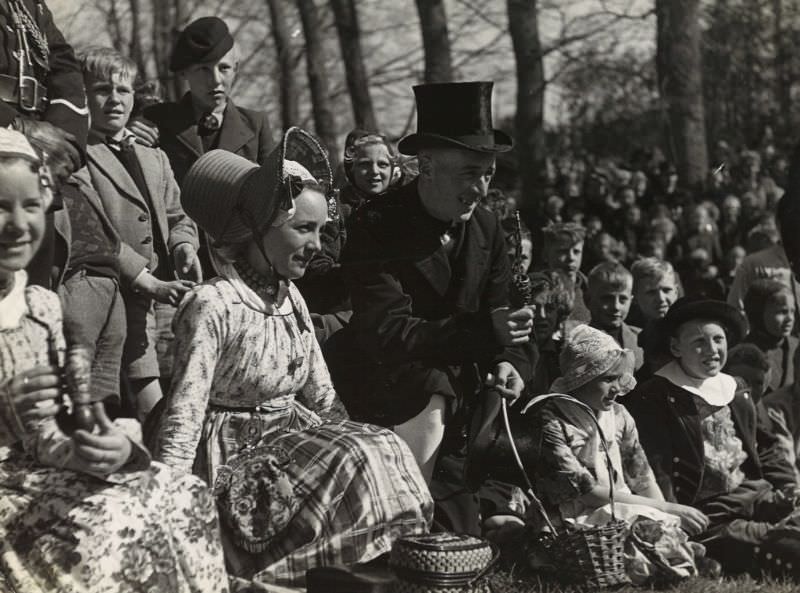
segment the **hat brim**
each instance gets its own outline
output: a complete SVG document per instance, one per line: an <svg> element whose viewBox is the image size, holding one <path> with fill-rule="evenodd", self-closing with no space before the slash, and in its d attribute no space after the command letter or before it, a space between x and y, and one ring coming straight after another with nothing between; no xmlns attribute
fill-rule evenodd
<svg viewBox="0 0 800 593"><path fill-rule="evenodd" d="M704 320L717 322L725 329L729 348L737 344L743 340L748 330L746 319L739 309L723 301L707 299L684 303L677 302L668 312L666 316L657 322L658 342L663 346L668 347L670 338L684 323L695 320Z"/></svg>
<svg viewBox="0 0 800 593"><path fill-rule="evenodd" d="M513 147L513 139L507 134L499 130L493 130L494 140L492 143L484 144L467 141L459 137L454 137L430 133L413 133L401 139L398 144L398 149L400 153L407 155L417 155L420 147L426 141L434 141L452 145L472 151L484 153L497 153L510 151Z"/></svg>

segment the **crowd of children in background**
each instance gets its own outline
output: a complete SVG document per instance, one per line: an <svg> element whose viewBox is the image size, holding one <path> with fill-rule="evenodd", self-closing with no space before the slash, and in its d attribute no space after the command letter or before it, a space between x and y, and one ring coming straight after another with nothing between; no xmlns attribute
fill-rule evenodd
<svg viewBox="0 0 800 593"><path fill-rule="evenodd" d="M602 433L561 399L548 402L519 427L540 436L529 470L542 497L567 519L592 524L606 519L608 479L616 485L621 514L633 523L643 518L658 522L673 539L664 548L684 562L682 576L696 573L705 553L686 539L692 535L727 572L764 571L800 576L800 461L800 382L797 323L798 286L781 245L776 209L786 184L787 162L768 142L757 150L735 151L720 142L704 190L686 190L674 167L655 152L635 154L628 163L571 155L549 158L539 212L524 211L529 226L519 222L516 205L531 201L491 189L477 207L495 213L515 269L528 274L533 330L526 351L533 371L523 391L526 402L554 392L577 399L594 412ZM30 356L46 368L8 370L18 378L6 384L9 400L24 394L30 382L59 383L47 349L63 359L65 344L91 344L93 398L104 401L112 417L139 417L147 439L157 438L159 417L172 418L176 433L190 425L195 432L181 462L191 470L204 417L231 416L241 402L205 401L178 423L176 385L188 400L198 395L185 376L188 360L205 346L217 352L217 335L206 344L192 343L173 360L170 351L172 317L186 294L200 294L196 284L224 272L247 285L247 269L219 263L210 230L223 214L188 217L181 204L181 186L193 162L209 152L231 138L216 116L254 118L251 112L230 105L191 124L201 145L178 172L180 144L169 145L167 117L160 149L151 145L129 118L153 98L135 96L136 64L111 49L86 50L81 59L91 120L86 166L69 179L47 180L40 171L41 159L22 137L12 137L0 173L11 175L21 145L30 184L58 183L72 231L56 259L63 262L58 285L64 333L55 347L42 337ZM304 340L332 402L350 387L337 379L337 366L347 354L339 342L354 313L343 262L352 221L387 194L413 183L419 172L415 159L401 156L393 144L377 131L358 129L349 133L321 239L291 279L302 303L293 313L305 332L311 322L316 339ZM176 508L192 501L172 489L168 471L150 460L137 434L129 437L101 411L99 449L107 455L105 477L121 472L152 480ZM428 484L434 494L440 438L422 463L413 422L397 421L379 438L399 445L398 459L416 459L402 480L380 479L381 488ZM24 293L26 279L19 259L0 263L11 298L42 300L40 317L57 316L58 303L37 288ZM201 543L216 561L201 577L211 582L224 580L213 516ZM230 161L244 171L255 160L267 170L268 128L247 137L261 148ZM408 531L425 531L433 508L425 492L403 500L416 511ZM446 259L459 247L464 225L436 225ZM109 505L130 504L137 487L132 480L103 491ZM524 521L502 508L483 529L497 533ZM608 437L613 470L607 479L599 472L602 435ZM301 583L311 559L281 570L286 583ZM240 299L231 295L231 304L211 300L227 324ZM37 324L0 317L11 332L35 331ZM443 434L454 413L443 402L434 428ZM266 349L248 342L259 354L240 360L242 351L223 353L238 365L263 357ZM26 471L12 460L0 469L23 481ZM241 322L241 335L262 338L257 323ZM202 549L177 549L176 555L201 563ZM222 366L210 363L198 371L210 383ZM287 362L291 376L310 359L300 355ZM173 567L175 581L199 580L194 574ZM374 429L353 425L348 431L355 441ZM280 191L291 193L292 176L281 171ZM252 242L248 254L258 261L266 244ZM149 522L156 510L136 507L137 519ZM214 65L222 69L233 47L228 44ZM479 171L484 191L496 168ZM337 526L339 536L357 525L348 518ZM164 104L149 112L154 119L175 107ZM21 417L43 415L30 406L15 412ZM50 479L70 485L72 478L56 471ZM199 483L185 485L194 497L203 497ZM275 552L275 563L284 562L294 550ZM353 418L363 410L343 397ZM517 510L536 525L523 501ZM285 390L292 399L305 379ZM353 488L353 499L364 502L363 492ZM204 194L196 188L184 205ZM178 342L194 335L183 327ZM327 190L307 184L315 196ZM317 198L320 227L325 213ZM376 413L372 399L361 404ZM398 397L398 411L410 399ZM236 191L253 188L243 180ZM353 552L353 563L368 556ZM223 395L240 396L232 386ZM337 451L321 441L321 450Z"/></svg>

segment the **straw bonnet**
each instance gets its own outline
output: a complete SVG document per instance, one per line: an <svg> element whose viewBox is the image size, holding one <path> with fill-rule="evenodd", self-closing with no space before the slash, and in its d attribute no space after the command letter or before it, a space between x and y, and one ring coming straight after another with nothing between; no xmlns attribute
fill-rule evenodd
<svg viewBox="0 0 800 593"><path fill-rule="evenodd" d="M629 391L635 386L635 381L631 373L634 367L634 355L632 351L621 347L613 338L604 332L586 325L582 324L577 326L569 333L560 355L559 360L562 376L556 379L551 386L551 392L569 394L578 388L603 375L624 359L626 367L623 382L624 388Z"/></svg>
<svg viewBox="0 0 800 593"><path fill-rule="evenodd" d="M181 200L184 210L211 238L217 244L229 244L243 242L255 235L260 235L268 226L282 223L293 215L293 198L302 190L293 182L314 180L330 187L332 183L332 176L325 150L312 135L297 127L291 127L284 135L280 143L269 153L261 166L229 151L216 149L203 154L188 171L181 194ZM288 184L287 191L283 191L284 183Z"/></svg>
<svg viewBox="0 0 800 593"><path fill-rule="evenodd" d="M28 161L34 165L40 167L38 173L42 190L42 197L45 209L48 209L53 199L52 188L53 182L48 168L44 164L42 159L33 147L25 135L18 131L7 128L0 128L0 158L16 158Z"/></svg>

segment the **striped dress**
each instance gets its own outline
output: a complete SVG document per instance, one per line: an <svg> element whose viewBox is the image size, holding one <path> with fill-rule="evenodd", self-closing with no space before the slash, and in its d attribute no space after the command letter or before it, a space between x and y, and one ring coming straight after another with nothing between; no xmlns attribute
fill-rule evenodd
<svg viewBox="0 0 800 593"><path fill-rule="evenodd" d="M229 567L238 577L282 585L303 585L306 570L319 565L364 563L390 550L395 538L426 531L432 517L433 505L428 489L408 448L394 433L377 427L351 422L334 390L314 334L309 312L295 285L290 285L280 305L249 287L230 266L225 271L229 279L218 278L197 287L183 298L174 322L175 358L173 381L158 434L155 457L171 466L196 473L213 485L222 468L255 440L257 445L279 446L288 454L289 464L285 469L298 507L285 527L259 551L245 550L229 523L223 522L223 542Z"/></svg>

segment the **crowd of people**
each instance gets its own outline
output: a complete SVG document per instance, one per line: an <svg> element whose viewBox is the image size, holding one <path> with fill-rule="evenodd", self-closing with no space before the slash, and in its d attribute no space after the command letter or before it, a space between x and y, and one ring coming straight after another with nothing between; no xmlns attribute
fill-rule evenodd
<svg viewBox="0 0 800 593"><path fill-rule="evenodd" d="M705 190L684 190L674 168L655 154L635 154L627 164L570 156L549 160L543 210L522 223L513 197L491 187L497 154L511 150L513 138L492 126L489 81L415 85L418 130L395 145L376 130L355 129L346 138L342 170L333 171L316 137L295 126L274 136L265 113L237 106L231 98L239 51L227 25L215 16L193 20L177 38L169 66L189 87L176 103L137 93L137 64L114 49L94 46L74 56L42 2L13 0L0 13L24 51L17 56L38 90L24 95L21 76L14 92L0 84L0 222L0 591L246 591L304 585L308 571L325 566L382 566L397 539L435 530L530 544L529 569L543 571L554 562L532 534L606 524L613 512L629 525L625 567L631 582L645 584L722 573L800 577L800 366L796 318L799 288L779 232L786 229L787 163L770 144L738 154L723 144ZM511 435L523 448L517 466L486 432L498 425L496 401L511 404Z"/></svg>

